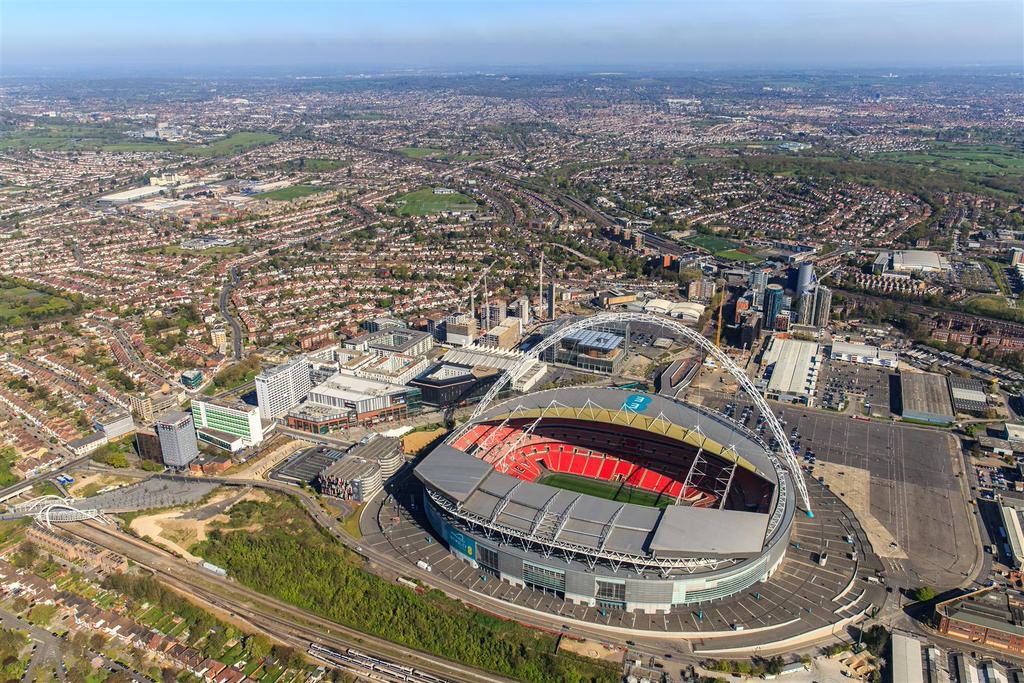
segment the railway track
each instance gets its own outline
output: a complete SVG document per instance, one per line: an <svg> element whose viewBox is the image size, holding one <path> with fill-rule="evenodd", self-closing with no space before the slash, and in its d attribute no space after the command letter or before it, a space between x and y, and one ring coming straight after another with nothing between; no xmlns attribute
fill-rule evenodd
<svg viewBox="0 0 1024 683"><path fill-rule="evenodd" d="M471 668L349 628L233 582L200 570L187 562L125 534L91 523L82 523L64 525L67 532L125 556L157 575L161 581L178 590L248 623L281 642L307 650L310 644L318 644L344 651L349 648L370 652L382 661L413 665L418 669L443 680L478 682L509 681L495 674Z"/></svg>

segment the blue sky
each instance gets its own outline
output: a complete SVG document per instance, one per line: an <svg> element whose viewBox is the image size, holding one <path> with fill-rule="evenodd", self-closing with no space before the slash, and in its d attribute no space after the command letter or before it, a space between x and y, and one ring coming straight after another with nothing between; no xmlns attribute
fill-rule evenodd
<svg viewBox="0 0 1024 683"><path fill-rule="evenodd" d="M547 1L466 0L454 2L363 0L250 2L218 0L191 2L174 0L96 1L0 0L0 67L5 72L43 66L84 69L117 66L151 67L330 66L338 69L411 66L435 69L498 66L558 66L759 67L802 68L995 65L1019 66L1024 58L1024 2L1017 0L803 0Z"/></svg>

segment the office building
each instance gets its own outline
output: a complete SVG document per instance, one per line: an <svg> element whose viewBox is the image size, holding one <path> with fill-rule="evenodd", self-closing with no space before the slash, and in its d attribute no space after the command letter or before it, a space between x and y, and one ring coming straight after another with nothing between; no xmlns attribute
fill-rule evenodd
<svg viewBox="0 0 1024 683"><path fill-rule="evenodd" d="M176 468L183 468L199 456L196 430L194 424L193 417L187 413L179 411L170 411L159 416L154 424L159 440L161 454L165 465Z"/></svg>
<svg viewBox="0 0 1024 683"><path fill-rule="evenodd" d="M556 290L554 281L552 279L547 285L546 316L548 320L553 320L555 317L555 298Z"/></svg>
<svg viewBox="0 0 1024 683"><path fill-rule="evenodd" d="M192 403L192 414L199 440L233 452L242 448L254 446L262 442L264 433L258 408L239 401L232 401L217 399L194 399Z"/></svg>
<svg viewBox="0 0 1024 683"><path fill-rule="evenodd" d="M197 389L201 385L203 378L202 372L196 369L183 372L180 377L182 385L191 390Z"/></svg>
<svg viewBox="0 0 1024 683"><path fill-rule="evenodd" d="M134 432L135 426L132 416L129 412L121 410L115 410L98 417L93 422L93 427L98 431L103 433L108 440L113 440L130 433Z"/></svg>
<svg viewBox="0 0 1024 683"><path fill-rule="evenodd" d="M777 284L770 284L765 287L764 294L764 322L771 329L775 329L776 320L783 310L783 302L784 292L782 286Z"/></svg>
<svg viewBox="0 0 1024 683"><path fill-rule="evenodd" d="M305 398L312 386L310 360L300 356L276 367L262 370L255 378L255 383L260 417L265 420L271 420L281 417Z"/></svg>

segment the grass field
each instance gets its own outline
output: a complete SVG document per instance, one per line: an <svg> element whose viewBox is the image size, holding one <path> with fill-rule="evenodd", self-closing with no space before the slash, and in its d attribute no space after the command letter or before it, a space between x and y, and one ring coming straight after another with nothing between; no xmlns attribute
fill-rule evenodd
<svg viewBox="0 0 1024 683"><path fill-rule="evenodd" d="M925 150L881 153L876 157L894 161L917 164L954 173L974 173L986 175L1024 175L1024 150L1014 148L1008 145L986 144L975 145L958 143L936 143Z"/></svg>
<svg viewBox="0 0 1024 683"><path fill-rule="evenodd" d="M277 135L259 132L246 131L235 133L229 136L204 145L191 145L184 147L181 151L186 154L197 156L213 157L234 155L255 147L275 142L279 139Z"/></svg>
<svg viewBox="0 0 1024 683"><path fill-rule="evenodd" d="M458 209L469 210L477 208L476 202L471 198L461 193L441 195L434 194L431 188L426 188L410 193L398 198L399 210L399 215L415 215L420 216Z"/></svg>
<svg viewBox="0 0 1024 683"><path fill-rule="evenodd" d="M550 475L540 480L540 483L562 489L614 501L652 507L665 507L673 502L671 498L646 491L625 486L621 484L608 482L572 475L559 473Z"/></svg>
<svg viewBox="0 0 1024 683"><path fill-rule="evenodd" d="M65 314L72 311L74 306L70 300L7 281L1 281L0 286L0 326L21 324L27 321Z"/></svg>
<svg viewBox="0 0 1024 683"><path fill-rule="evenodd" d="M258 198L271 200L275 201L287 201L323 192L331 188L301 184L262 193L255 196Z"/></svg>
<svg viewBox="0 0 1024 683"><path fill-rule="evenodd" d="M737 261L741 261L751 263L758 263L765 259L758 255L735 249L728 249L715 254L716 257L728 260Z"/></svg>
<svg viewBox="0 0 1024 683"><path fill-rule="evenodd" d="M245 251L246 247L237 245L212 247L204 250L196 250L186 249L176 245L166 245L159 247L152 247L145 250L146 254L158 254L180 256L210 256L231 255L241 253Z"/></svg>
<svg viewBox="0 0 1024 683"><path fill-rule="evenodd" d="M683 242L708 250L714 254L737 249L740 245L733 241L716 235L698 234L684 239Z"/></svg>
<svg viewBox="0 0 1024 683"><path fill-rule="evenodd" d="M63 151L74 150L100 150L112 152L136 152L175 153L203 157L227 156L240 153L254 147L276 141L278 136L270 133L247 131L239 132L203 145L196 145L185 143L169 143L157 140L141 140L127 137L126 130L114 127L73 125L60 123L48 123L29 129L19 129L11 127L0 129L0 150L17 149L34 149Z"/></svg>
<svg viewBox="0 0 1024 683"><path fill-rule="evenodd" d="M412 147L405 147L397 149L396 151L405 156L411 158L430 158L444 154L444 150L434 148Z"/></svg>

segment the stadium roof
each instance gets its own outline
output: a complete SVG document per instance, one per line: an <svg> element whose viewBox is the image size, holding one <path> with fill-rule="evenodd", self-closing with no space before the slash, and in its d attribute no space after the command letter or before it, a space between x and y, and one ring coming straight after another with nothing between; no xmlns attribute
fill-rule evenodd
<svg viewBox="0 0 1024 683"><path fill-rule="evenodd" d="M526 535L542 543L573 544L586 552L643 555L664 561L709 558L725 561L754 557L763 551L770 521L770 514L671 505L664 509L618 502L528 481L497 471L492 465L445 443L434 449L415 469L415 475L433 492L452 502L460 515L508 533ZM713 452L711 440L727 444L741 465L776 484L777 474L764 448L724 418L668 398L619 389L586 387L548 390L511 399L488 410L477 422L494 422L513 412L525 418L522 411L557 410L560 417L605 421L651 432L653 436L692 438L699 434L687 427L696 425L707 438L706 452ZM792 499L787 500L786 513L792 515Z"/></svg>
<svg viewBox="0 0 1024 683"><path fill-rule="evenodd" d="M546 414L617 424L651 432L686 442L692 445L700 445L696 433L685 439L688 429L696 430L708 439L704 449L714 453L717 446L729 458L732 450L738 453L740 465L773 482L777 480L774 469L762 446L738 430L738 425L712 412L657 394L641 394L617 388L571 387L537 392L514 398L492 407L481 416L480 421L501 420L512 411L524 417L539 415L541 410L547 409ZM626 409L625 404L634 396L642 397L640 410ZM582 411L563 410L559 408L587 408Z"/></svg>
<svg viewBox="0 0 1024 683"><path fill-rule="evenodd" d="M654 553L660 556L679 554L681 548L687 552L709 557L720 556L736 557L756 553L763 547L768 523L768 515L741 511L690 507L670 506L664 509L663 517L659 522L649 546Z"/></svg>

